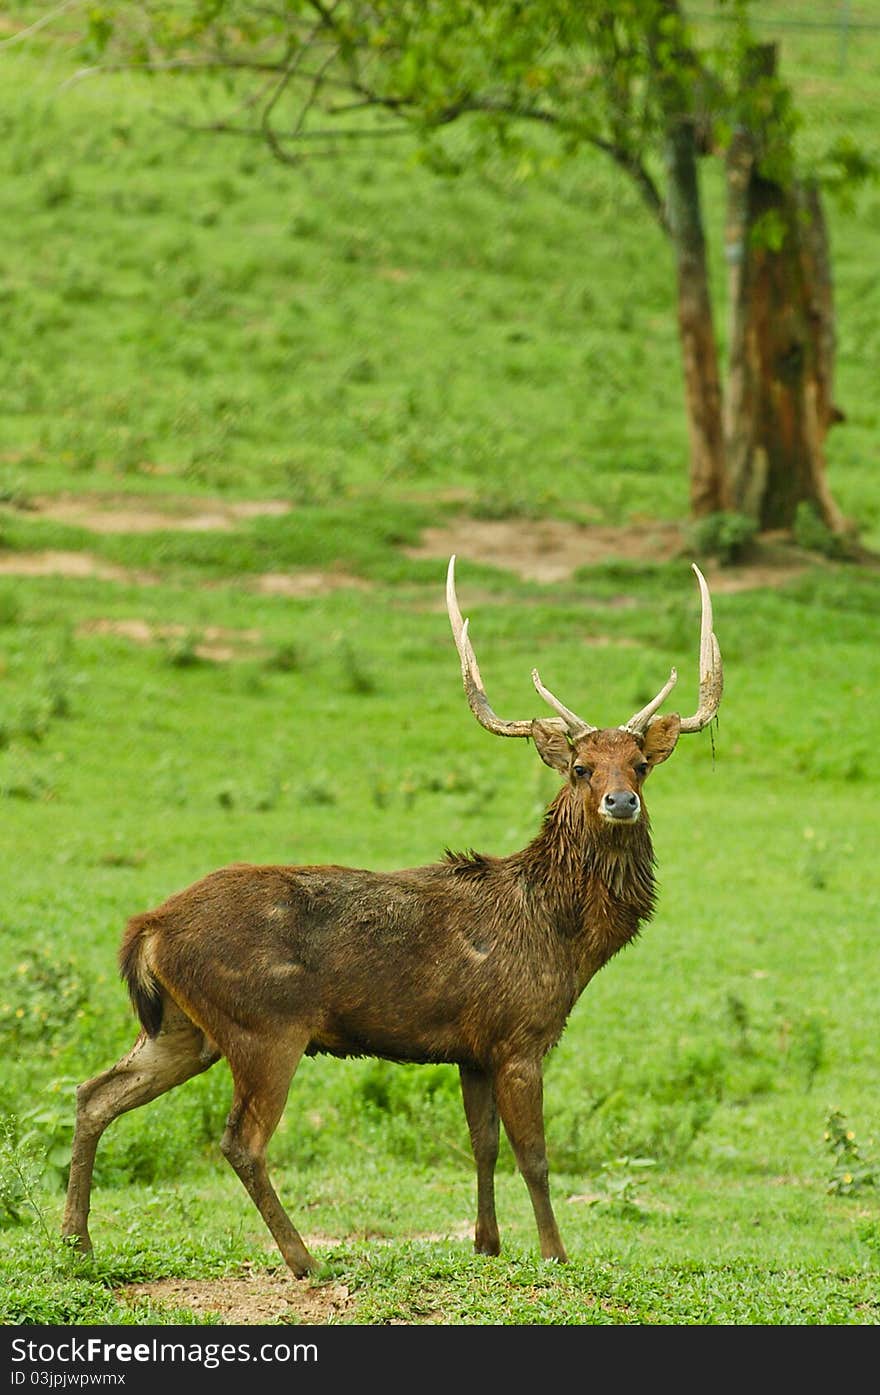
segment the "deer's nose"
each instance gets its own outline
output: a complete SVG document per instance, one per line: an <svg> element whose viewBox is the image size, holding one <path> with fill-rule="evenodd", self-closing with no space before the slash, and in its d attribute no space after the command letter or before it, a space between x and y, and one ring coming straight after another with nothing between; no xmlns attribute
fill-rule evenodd
<svg viewBox="0 0 880 1395"><path fill-rule="evenodd" d="M602 813L606 818L623 821L635 821L640 811L640 801L638 795L628 790L606 792L602 801Z"/></svg>

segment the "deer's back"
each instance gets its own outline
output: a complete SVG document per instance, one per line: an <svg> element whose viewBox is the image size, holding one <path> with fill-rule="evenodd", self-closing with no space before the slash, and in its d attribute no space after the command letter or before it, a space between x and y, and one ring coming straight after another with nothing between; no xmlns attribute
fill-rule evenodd
<svg viewBox="0 0 880 1395"><path fill-rule="evenodd" d="M576 995L566 956L503 860L486 860L467 869L448 862L388 874L334 866L260 866L237 864L216 871L129 924L127 937L142 936L147 963L164 988L224 1050L223 1035L231 1031L267 1032L298 1020L309 1030L309 1053L385 1056L401 1060L479 1063L514 1040L543 1052L557 1039Z"/></svg>

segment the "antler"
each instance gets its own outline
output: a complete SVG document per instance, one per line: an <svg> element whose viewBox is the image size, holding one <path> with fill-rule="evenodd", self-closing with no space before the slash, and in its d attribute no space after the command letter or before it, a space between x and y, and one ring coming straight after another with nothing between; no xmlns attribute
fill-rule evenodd
<svg viewBox="0 0 880 1395"><path fill-rule="evenodd" d="M643 734L652 718L677 682L677 671L674 666L666 683L656 696L645 707L635 714L620 728L635 734Z"/></svg>
<svg viewBox="0 0 880 1395"><path fill-rule="evenodd" d="M455 555L451 556L448 568L446 597L448 612L456 645L460 658L464 687L469 705L475 717L488 731L501 736L530 737L534 734L532 719L512 721L499 718L488 702L474 651L468 633L469 621L462 618L456 595L454 576ZM557 712L562 720L548 719L544 723L565 731L574 739L595 729L561 704L541 683L537 670L533 670L532 675L537 691Z"/></svg>
<svg viewBox="0 0 880 1395"><path fill-rule="evenodd" d="M723 693L723 670L719 644L713 630L713 618L711 598L706 580L696 564L691 564L700 588L702 605L699 671L699 703L696 714L681 721L681 733L700 732L716 715Z"/></svg>
<svg viewBox="0 0 880 1395"><path fill-rule="evenodd" d="M574 740L597 729L562 704L542 683L537 669L532 669L531 675L536 689L539 694L563 719L569 736Z"/></svg>
<svg viewBox="0 0 880 1395"><path fill-rule="evenodd" d="M528 737L532 735L532 721L506 721L498 717L491 708L484 689L475 654L468 635L468 620L463 620L455 591L454 574L455 555L452 555L448 566L446 595L448 612L457 649L460 657L463 683L469 705L475 717L488 731L501 736Z"/></svg>
<svg viewBox="0 0 880 1395"><path fill-rule="evenodd" d="M715 716L722 696L723 676L720 650L713 628L712 604L708 586L697 564L691 564L700 586L702 607L701 620L699 702L697 711L692 717L681 719L681 733L701 731ZM677 681L677 670L673 667L669 678L658 694L621 728L637 735L643 734L657 711Z"/></svg>
<svg viewBox="0 0 880 1395"><path fill-rule="evenodd" d="M468 633L469 621L462 618L456 595L454 576L455 554L449 560L446 592L447 608L457 649L460 657L463 681L468 703L475 717L490 732L503 736L528 737L533 736L533 720L510 721L499 718L488 702L474 651ZM708 585L696 564L692 564L700 587L702 608L701 622L699 703L696 714L681 720L681 733L700 731L716 716L723 689L723 677L720 650L713 628L712 606ZM537 692L557 713L561 720L547 719L545 724L554 726L574 740L598 730L564 705L543 684L536 669L532 669L532 678ZM636 735L642 735L677 681L677 671L673 666L669 678L656 696L620 728Z"/></svg>

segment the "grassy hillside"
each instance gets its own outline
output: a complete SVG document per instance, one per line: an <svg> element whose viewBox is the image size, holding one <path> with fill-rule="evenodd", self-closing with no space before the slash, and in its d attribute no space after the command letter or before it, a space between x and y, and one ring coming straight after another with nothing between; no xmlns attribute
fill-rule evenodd
<svg viewBox="0 0 880 1395"><path fill-rule="evenodd" d="M625 179L593 154L524 177L516 162L496 164L457 179L436 178L399 146L341 162L280 167L260 145L195 134L172 124L196 99L187 87L120 75L70 83L71 53L40 34L4 48L3 305L15 332L5 339L0 444L6 490L65 483L168 484L249 493L265 491L320 504L370 490L392 499L461 488L486 511L568 509L602 518L685 515L687 454L669 251ZM873 268L880 225L880 191L874 186L849 209L830 204L839 320L838 398L848 421L829 438L830 479L842 508L876 539ZM880 30L854 30L843 63L834 32L798 28L782 27L783 63L795 79L805 118L800 144L811 159L842 135L878 153L872 101ZM724 338L722 210L707 168L710 243L719 287L718 332ZM876 4L853 16L880 19Z"/></svg>
<svg viewBox="0 0 880 1395"><path fill-rule="evenodd" d="M72 62L64 43L45 35L0 47L0 500L0 1277L0 1322L229 1322L231 1284L263 1294L280 1261L217 1144L230 1098L225 1064L114 1126L101 1145L93 1206L94 1261L78 1262L57 1244L77 1082L112 1063L134 1036L114 957L124 919L227 861L332 862L389 869L431 861L450 845L506 854L532 837L557 781L525 743L493 741L469 716L442 601L447 550L458 550L459 592L495 708L509 717L535 713L530 668L599 725L626 721L677 664L681 708L696 705L698 606L688 547L659 549L650 526L686 524L686 443L668 253L625 183L587 157L525 181L502 165L449 181L383 154L285 171L259 149L198 138L163 120L175 88L126 78L65 84ZM454 1069L312 1059L302 1064L270 1155L278 1188L327 1271L284 1302L288 1320L356 1323L878 1324L880 1056L876 1028L878 895L871 705L880 680L878 571L794 548L738 568L707 558L727 681L718 731L686 740L648 786L661 889L658 913L641 938L591 983L547 1065L546 1108L554 1201L572 1260L565 1270L539 1264L529 1202L505 1142L500 1167L501 1261L472 1257L473 1173ZM848 418L828 439L831 487L870 545L880 546L880 496L875 473L879 190L869 187L853 206L831 204L839 325L838 398ZM804 150L838 127L876 149L878 29L826 34L779 29L805 107ZM575 561L553 581L530 574L524 559L568 539ZM510 527L508 554L461 547L475 524ZM766 5L767 17L805 16L808 7ZM720 289L723 277L717 207L712 250ZM852 17L880 24L880 6L860 5ZM599 527L612 549L594 561Z"/></svg>

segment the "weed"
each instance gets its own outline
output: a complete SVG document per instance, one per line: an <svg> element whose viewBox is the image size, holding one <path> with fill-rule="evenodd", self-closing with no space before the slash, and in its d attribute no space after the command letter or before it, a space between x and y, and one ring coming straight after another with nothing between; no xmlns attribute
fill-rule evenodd
<svg viewBox="0 0 880 1395"><path fill-rule="evenodd" d="M788 1050L790 1059L795 1069L802 1077L804 1089L807 1093L812 1090L816 1077L826 1061L826 1040L823 1025L818 1016L811 1014L794 1024L791 1030Z"/></svg>
<svg viewBox="0 0 880 1395"><path fill-rule="evenodd" d="M617 1213L628 1219L641 1218L644 1209L637 1192L638 1174L657 1165L654 1158L622 1156L603 1164L601 1172L601 1182L602 1194L593 1202L598 1208Z"/></svg>
<svg viewBox="0 0 880 1395"><path fill-rule="evenodd" d="M859 1241L864 1245L870 1256L875 1267L880 1268L880 1222L869 1220L860 1223L856 1229Z"/></svg>
<svg viewBox="0 0 880 1395"><path fill-rule="evenodd" d="M285 463L283 467L285 494L293 504L301 506L313 506L328 503L344 494L345 484L343 473L339 468L334 467L318 469L301 461L291 460Z"/></svg>
<svg viewBox="0 0 880 1395"><path fill-rule="evenodd" d="M218 804L225 809L233 809L237 802L237 792L234 785L227 783L222 786L218 791L216 796Z"/></svg>
<svg viewBox="0 0 880 1395"><path fill-rule="evenodd" d="M56 1189L66 1186L68 1180L74 1121L74 1092L77 1081L68 1077L50 1080L46 1088L51 1101L22 1111L18 1115L21 1144L42 1158L42 1176Z"/></svg>
<svg viewBox="0 0 880 1395"><path fill-rule="evenodd" d="M19 1121L15 1115L0 1117L0 1225L21 1225L25 1219L25 1211L29 1210L36 1218L47 1241L52 1242L42 1208L37 1198L43 1167L29 1137L22 1138Z"/></svg>
<svg viewBox="0 0 880 1395"><path fill-rule="evenodd" d="M338 796L334 781L328 774L319 774L304 782L298 789L296 797L299 804L316 807L335 805L338 801Z"/></svg>
<svg viewBox="0 0 880 1395"><path fill-rule="evenodd" d="M41 184L37 191L37 196L46 209L54 209L69 202L74 197L74 182L70 173L66 170L58 168L51 168L46 171Z"/></svg>
<svg viewBox="0 0 880 1395"><path fill-rule="evenodd" d="M4 504L19 510L28 510L34 507L33 499L26 485L21 477L12 475L7 469L0 473L0 503Z"/></svg>
<svg viewBox="0 0 880 1395"><path fill-rule="evenodd" d="M527 500L508 491L489 488L483 488L477 494L470 505L470 511L474 518L490 521L501 521L511 519L532 519L540 515L535 505Z"/></svg>
<svg viewBox="0 0 880 1395"><path fill-rule="evenodd" d="M728 992L726 1000L727 1015L736 1035L736 1048L742 1056L749 1056L753 1054L753 1050L749 1035L750 1025L750 1018L748 1009L742 998L732 992Z"/></svg>
<svg viewBox="0 0 880 1395"><path fill-rule="evenodd" d="M277 646L273 652L265 661L268 669L284 673L301 672L304 666L304 659L302 646L295 642L286 642Z"/></svg>
<svg viewBox="0 0 880 1395"><path fill-rule="evenodd" d="M36 743L42 742L49 729L51 718L50 707L46 701L39 699L33 699L22 704L17 717L16 730L19 735Z"/></svg>
<svg viewBox="0 0 880 1395"><path fill-rule="evenodd" d="M391 803L394 795L394 791L391 783L384 774L373 773L370 778L370 789L372 802L377 809L386 809Z"/></svg>
<svg viewBox="0 0 880 1395"><path fill-rule="evenodd" d="M19 800L25 802L40 802L52 799L55 793L55 787L46 775L25 757L10 750L9 755L0 768L0 798Z"/></svg>
<svg viewBox="0 0 880 1395"><path fill-rule="evenodd" d="M807 849L803 861L803 872L806 882L813 890L822 891L827 889L829 884L833 859L829 856L830 850L826 839L817 836L815 831L811 826L804 829L804 837Z"/></svg>
<svg viewBox="0 0 880 1395"><path fill-rule="evenodd" d="M98 856L97 861L98 866L117 868L137 868L143 866L146 860L146 854L141 851L132 851L119 847L105 851Z"/></svg>
<svg viewBox="0 0 880 1395"><path fill-rule="evenodd" d="M199 635L194 631L189 629L185 633L168 638L165 642L166 661L174 668L191 668L200 665L203 661L198 649L199 643Z"/></svg>
<svg viewBox="0 0 880 1395"><path fill-rule="evenodd" d="M59 954L56 949L36 947L22 953L0 993L0 1034L15 1043L27 1042L31 1049L50 1049L54 1040L68 1032L82 1014L89 997L88 987L76 965Z"/></svg>
<svg viewBox="0 0 880 1395"><path fill-rule="evenodd" d="M378 681L364 656L348 641L344 641L339 648L344 688L347 692L360 696L374 694L378 688Z"/></svg>
<svg viewBox="0 0 880 1395"><path fill-rule="evenodd" d="M825 1127L824 1139L834 1163L825 1189L830 1193L838 1195L856 1194L868 1187L873 1187L880 1178L880 1165L868 1159L863 1158L853 1130L848 1127L846 1117L839 1109L831 1109L828 1114Z"/></svg>
<svg viewBox="0 0 880 1395"><path fill-rule="evenodd" d="M263 786L254 797L253 806L256 812L264 813L272 811L278 807L283 797L287 786L279 772L270 772Z"/></svg>

